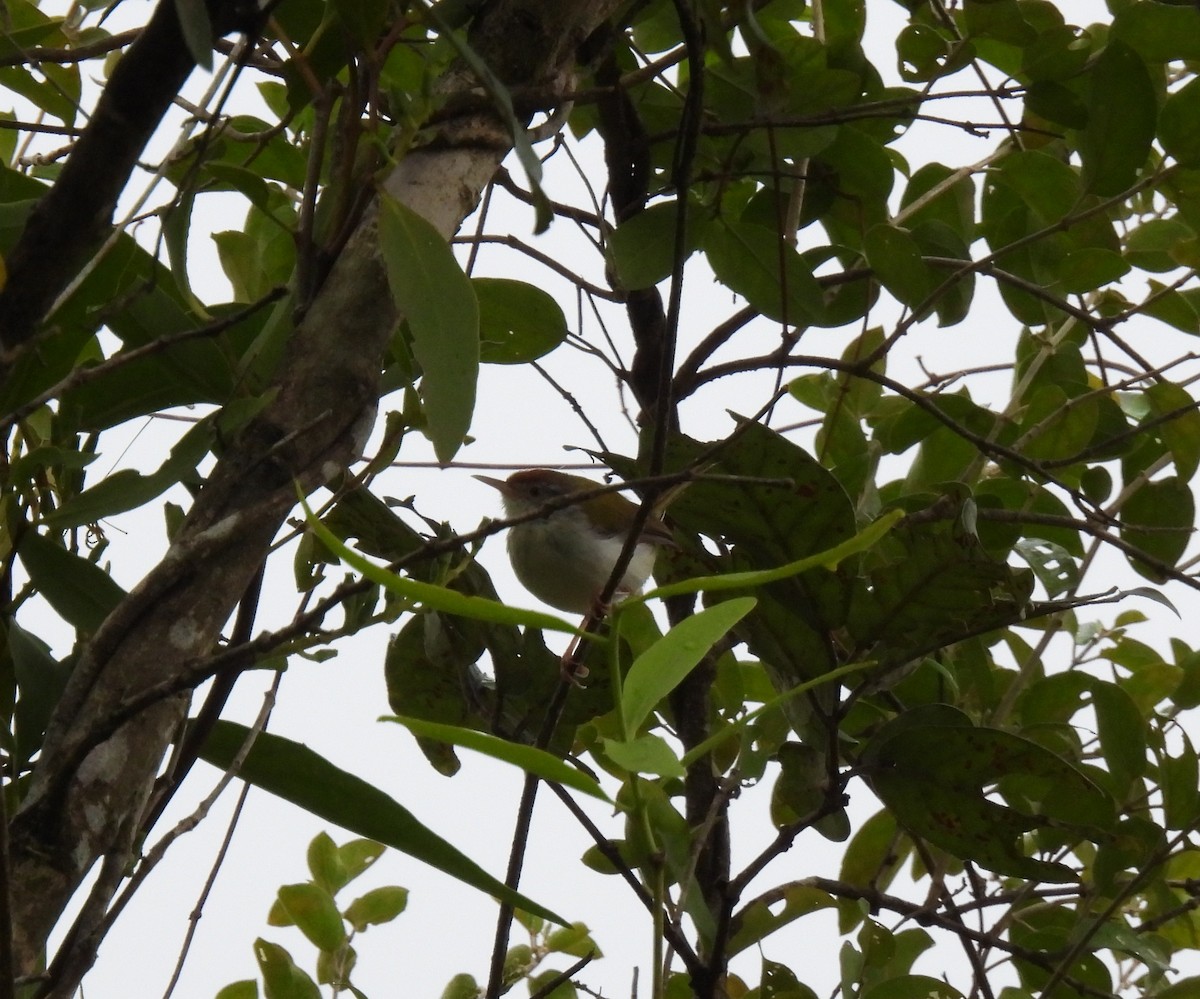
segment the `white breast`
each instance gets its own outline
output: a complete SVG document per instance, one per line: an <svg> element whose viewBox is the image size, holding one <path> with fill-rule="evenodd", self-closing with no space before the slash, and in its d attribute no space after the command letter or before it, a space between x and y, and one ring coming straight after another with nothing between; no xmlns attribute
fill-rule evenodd
<svg viewBox="0 0 1200 999"><path fill-rule="evenodd" d="M624 538L600 536L589 530L581 530L573 520L578 514L573 511L563 511L545 520L519 525L509 531L508 548L515 573L524 586L540 600L561 610L584 614L592 610L596 600L608 579L624 544ZM617 599L638 591L652 572L655 555L654 546L642 544L638 546L618 588ZM564 521L564 513L573 519Z"/></svg>

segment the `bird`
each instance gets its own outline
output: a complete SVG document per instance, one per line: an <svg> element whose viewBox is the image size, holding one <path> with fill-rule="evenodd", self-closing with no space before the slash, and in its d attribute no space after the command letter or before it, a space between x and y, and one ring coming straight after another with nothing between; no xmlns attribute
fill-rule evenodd
<svg viewBox="0 0 1200 999"><path fill-rule="evenodd" d="M605 612L599 601L635 521L638 505L613 491L588 498L510 528L507 543L509 557L518 580L539 600L560 610L589 616ZM515 517L532 513L550 502L574 494L593 492L598 486L592 479L544 468L518 471L505 480L479 475L474 477L500 491L507 516ZM658 547L676 547L669 528L657 517L648 518L642 527L637 545L613 596L617 601L639 592L653 570Z"/></svg>

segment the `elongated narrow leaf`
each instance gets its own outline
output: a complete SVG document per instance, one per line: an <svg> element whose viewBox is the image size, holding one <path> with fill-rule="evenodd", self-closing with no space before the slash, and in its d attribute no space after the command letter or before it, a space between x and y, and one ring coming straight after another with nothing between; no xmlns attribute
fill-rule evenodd
<svg viewBox="0 0 1200 999"><path fill-rule="evenodd" d="M200 317L209 318L202 304L192 290L188 270L188 243L192 225L192 218L195 199L195 184L189 184L185 189L181 190L176 202L167 213L163 221L163 234L173 275L180 293Z"/></svg>
<svg viewBox="0 0 1200 999"><path fill-rule="evenodd" d="M337 767L301 743L267 733L259 734L238 775L248 782L356 834L393 847L465 883L520 908L567 926L561 917L511 889L482 869L478 864L420 822L411 812L373 785ZM229 768L250 731L245 727L228 721L218 721L200 754L203 760L221 768Z"/></svg>
<svg viewBox="0 0 1200 999"><path fill-rule="evenodd" d="M213 63L212 54L214 41L212 24L206 4L201 0L175 0L175 8L183 37L189 53L198 65L211 72Z"/></svg>
<svg viewBox="0 0 1200 999"><path fill-rule="evenodd" d="M626 737L632 737L657 703L679 684L713 646L721 638L758 603L754 597L742 597L725 601L683 620L635 660L624 683L621 705Z"/></svg>
<svg viewBox="0 0 1200 999"><path fill-rule="evenodd" d="M60 529L76 527L142 506L160 495L172 486L193 473L212 445L215 424L213 419L205 419L190 430L172 449L170 455L157 471L146 475L130 468L117 471L67 501L44 519L46 523Z"/></svg>
<svg viewBox="0 0 1200 999"><path fill-rule="evenodd" d="M467 595L451 589L400 576L376 565L345 545L315 517L305 501L301 498L301 504L310 527L320 540L353 569L397 595L429 609L492 623L516 625L574 633L578 630L564 619L542 612L511 607L502 603L482 597Z"/></svg>
<svg viewBox="0 0 1200 999"><path fill-rule="evenodd" d="M97 629L111 610L124 598L125 592L103 569L42 535L30 531L22 540L18 551L21 561L38 591L61 617L78 630L91 633Z"/></svg>
<svg viewBox="0 0 1200 999"><path fill-rule="evenodd" d="M406 727L417 736L468 748L513 765L544 779L575 789L604 801L611 800L594 780L550 753L532 746L509 742L486 733L453 725L431 722L405 716L386 716L383 720L395 722Z"/></svg>
<svg viewBox="0 0 1200 999"><path fill-rule="evenodd" d="M455 259L448 243L428 221L400 202L384 196L379 222L380 243L389 283L398 311L408 320L414 354L422 369L420 389L428 424L427 431L439 460L447 462L454 456L466 436L474 407L480 355L478 304L470 282Z"/></svg>
<svg viewBox="0 0 1200 999"><path fill-rule="evenodd" d="M871 548L903 518L903 511L893 510L884 515L848 540L825 551L786 564L774 569L727 573L719 576L697 577L654 589L642 599L662 598L693 592L709 592L756 587L818 568L834 569L844 559Z"/></svg>
<svg viewBox="0 0 1200 999"><path fill-rule="evenodd" d="M60 662L51 655L48 645L35 635L25 630L14 620L7 620L6 625L8 636L8 650L20 694L14 710L15 754L18 763L26 763L40 749L48 720L65 687L71 671L72 660Z"/></svg>

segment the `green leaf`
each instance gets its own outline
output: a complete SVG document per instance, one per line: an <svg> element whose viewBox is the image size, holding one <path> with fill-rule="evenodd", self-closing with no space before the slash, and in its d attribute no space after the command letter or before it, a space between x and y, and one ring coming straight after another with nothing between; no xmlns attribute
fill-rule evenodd
<svg viewBox="0 0 1200 999"><path fill-rule="evenodd" d="M889 511L848 540L827 550L772 569L730 572L715 576L698 577L658 587L640 599L663 599L683 593L710 592L751 588L778 581L819 568L834 569L846 559L870 549L894 527L905 515L900 511Z"/></svg>
<svg viewBox="0 0 1200 999"><path fill-rule="evenodd" d="M312 882L280 886L278 893L279 901L291 920L314 945L325 951L334 951L346 941L346 933L342 918L329 891Z"/></svg>
<svg viewBox="0 0 1200 999"><path fill-rule="evenodd" d="M1118 194L1130 186L1146 163L1154 137L1158 109L1155 89L1143 59L1128 45L1116 39L1111 40L1091 68L1087 126L1081 132L1079 146L1083 167L1082 179L1085 190L1104 197Z"/></svg>
<svg viewBox="0 0 1200 999"><path fill-rule="evenodd" d="M1034 80L1072 82L1083 72L1092 53L1087 32L1063 23L1063 16L1055 7L1045 5L1043 17L1037 19L1037 35L1023 44L1022 69Z"/></svg>
<svg viewBox="0 0 1200 999"><path fill-rule="evenodd" d="M950 41L930 25L909 24L900 33L896 41L896 49L901 77L907 82L924 82L936 79L944 72L947 60L952 51Z"/></svg>
<svg viewBox="0 0 1200 999"><path fill-rule="evenodd" d="M474 979L470 974L460 973L453 978L442 992L440 999L478 999L482 992Z"/></svg>
<svg viewBox="0 0 1200 999"><path fill-rule="evenodd" d="M863 245L867 260L883 285L901 303L913 309L926 300L934 286L933 275L922 259L921 250L917 242L907 230L894 226L881 224L873 227L866 234Z"/></svg>
<svg viewBox="0 0 1200 999"><path fill-rule="evenodd" d="M71 666L70 662L59 663L51 654L49 646L10 618L6 623L9 655L11 659L19 695L14 712L15 755L18 763L28 762L40 748L51 713L58 702L69 678Z"/></svg>
<svg viewBox="0 0 1200 999"><path fill-rule="evenodd" d="M687 774L677 755L662 737L654 734L646 735L623 741L606 738L602 740L606 755L621 768L631 773L646 773L665 777L682 778Z"/></svg>
<svg viewBox="0 0 1200 999"><path fill-rule="evenodd" d="M1189 242L1195 240L1197 234L1193 228L1180 219L1152 218L1132 229L1128 234L1125 244L1125 255L1131 264L1139 269L1162 273L1174 271L1180 264L1181 248Z"/></svg>
<svg viewBox="0 0 1200 999"><path fill-rule="evenodd" d="M250 979L232 983L224 987L216 994L215 999L258 999L258 986L256 980Z"/></svg>
<svg viewBox="0 0 1200 999"><path fill-rule="evenodd" d="M1059 278L1064 291L1075 294L1091 291L1118 280L1130 271L1130 263L1119 254L1112 250L1102 248L1088 247L1071 252L1062 262L1059 271Z"/></svg>
<svg viewBox="0 0 1200 999"><path fill-rule="evenodd" d="M942 270L936 274L931 282L935 290L941 288L932 304L937 313L939 327L953 326L964 320L969 314L975 287L975 272L966 269L971 257L967 243L955 228L935 219L918 224L912 228L912 234L923 255L949 257L963 262L964 266L956 271ZM946 287L942 287L942 282L953 273L955 280Z"/></svg>
<svg viewBox="0 0 1200 999"><path fill-rule="evenodd" d="M1155 992L1155 999L1200 999L1200 976L1192 976L1175 982Z"/></svg>
<svg viewBox="0 0 1200 999"><path fill-rule="evenodd" d="M1173 566L1183 554L1190 539L1194 520L1194 499L1190 488L1178 477L1173 476L1165 479L1145 482L1130 495L1121 511L1121 537L1145 553ZM1161 574L1135 557L1130 557L1130 563L1139 573L1157 582L1162 582Z"/></svg>
<svg viewBox="0 0 1200 999"><path fill-rule="evenodd" d="M988 554L966 530L944 523L938 524L907 524L891 532L881 547L876 565L869 570L868 582L855 590L847 625L859 649L871 649L880 660L881 674L902 666L916 658L986 630L1015 623L1023 618L1034 581L1029 573L1020 572Z"/></svg>
<svg viewBox="0 0 1200 999"><path fill-rule="evenodd" d="M973 240L975 233L975 206L977 195L975 185L970 176L960 176L950 167L941 163L933 162L922 166L914 172L902 196L900 219L914 231L924 224L937 222L951 229L964 245ZM941 192L934 195L934 188Z"/></svg>
<svg viewBox="0 0 1200 999"><path fill-rule="evenodd" d="M472 278L471 283L478 301L480 317L480 360L484 363L512 364L523 363L542 357L560 344L568 336L567 322L560 306L547 292L527 282L497 278Z"/></svg>
<svg viewBox="0 0 1200 999"><path fill-rule="evenodd" d="M44 82L22 66L0 67L0 88L18 94L68 125L73 124L78 106L69 95L49 81ZM43 64L44 69L49 69L55 64L48 62Z"/></svg>
<svg viewBox="0 0 1200 999"><path fill-rule="evenodd" d="M1014 551L1029 564L1051 599L1076 588L1081 580L1078 562L1062 547L1046 540L1034 537L1019 538L1014 545Z"/></svg>
<svg viewBox="0 0 1200 999"><path fill-rule="evenodd" d="M1200 12L1190 6L1164 3L1137 2L1122 5L1113 21L1109 36L1121 39L1151 61L1162 62L1179 59L1200 60Z"/></svg>
<svg viewBox="0 0 1200 999"><path fill-rule="evenodd" d="M1042 384L1034 389L1024 410L1020 415L1021 443L1025 452L1035 459L1044 460L1068 459L1078 454L1094 437L1099 417L1099 400L1092 394L1077 400L1071 400L1062 386L1055 384Z"/></svg>
<svg viewBox="0 0 1200 999"><path fill-rule="evenodd" d="M15 56L23 57L29 49L52 38L62 38L62 23L60 19L47 17L36 10L32 4L10 4L8 19L4 36L0 43L0 55L7 58ZM17 20L22 13L30 18L31 23L18 25Z"/></svg>
<svg viewBox="0 0 1200 999"><path fill-rule="evenodd" d="M36 589L65 621L82 633L94 633L108 615L127 594L102 568L67 550L46 536L30 531L22 538L18 551L22 563Z"/></svg>
<svg viewBox="0 0 1200 999"><path fill-rule="evenodd" d="M764 957L762 961L761 984L759 991L759 999L817 999L816 993L808 986L798 980L794 972L784 964L769 960Z"/></svg>
<svg viewBox="0 0 1200 999"><path fill-rule="evenodd" d="M921 975L905 975L889 979L861 992L861 999L964 999L961 992L939 979Z"/></svg>
<svg viewBox="0 0 1200 999"><path fill-rule="evenodd" d="M674 267L676 230L680 202L672 200L655 204L624 221L611 234L608 244L608 251L621 287L632 290L652 287L670 276ZM701 246L708 218L699 206L688 200L685 209L687 214L684 250L685 258Z"/></svg>
<svg viewBox="0 0 1200 999"><path fill-rule="evenodd" d="M706 471L730 477L728 481L695 480L672 501L672 520L684 531L712 538L719 548L734 551L732 556L715 561L709 558L683 562L678 575L709 571L709 575L668 583L646 598L696 591L719 592L755 586L759 605L737 625L737 634L763 662L778 690L793 689L799 682L829 673L836 665L826 635L843 624L848 593L847 574L836 570L843 559L853 560L894 525L891 514L868 526L863 537L857 537L854 511L839 480L811 456L779 434L754 422L742 422L734 440L716 448L679 435L668 444L667 470L687 468L701 461ZM636 468L615 455L607 456L613 468L636 475Z"/></svg>
<svg viewBox="0 0 1200 999"><path fill-rule="evenodd" d="M1187 297L1153 279L1147 279L1148 294L1146 302L1139 311L1184 332L1195 335L1200 333L1200 315Z"/></svg>
<svg viewBox="0 0 1200 999"><path fill-rule="evenodd" d="M1093 923L1073 907L1052 903L1039 907L1029 906L1020 910L1020 919L1014 920L1010 936L1016 946L1032 949L1042 953L1080 954L1072 960L1064 959L1060 965L1074 986L1062 990L1046 988L1051 971L1043 967L1025 963L1019 958L1015 962L1020 970L1022 984L1028 989L1026 996L1045 999L1049 996L1058 999L1090 993L1113 994L1111 974L1097 955L1076 951L1075 944L1082 938L1089 937Z"/></svg>
<svg viewBox="0 0 1200 999"><path fill-rule="evenodd" d="M597 957L601 956L599 949L591 938L589 928L583 922L574 922L568 927L564 927L553 930L546 938L545 945L550 952L563 953L577 957L592 955Z"/></svg>
<svg viewBox="0 0 1200 999"><path fill-rule="evenodd" d="M254 945L255 955L263 980L265 999L320 999L320 992L317 986L307 974L296 965L288 951L282 947L259 938Z"/></svg>
<svg viewBox="0 0 1200 999"><path fill-rule="evenodd" d="M1169 952L1165 949L1164 941L1152 934L1136 930L1121 919L1116 917L1099 926L1089 945L1096 949L1103 948L1138 959L1155 976L1162 976L1172 969Z"/></svg>
<svg viewBox="0 0 1200 999"><path fill-rule="evenodd" d="M788 702L822 686L874 667L875 663L870 661L845 664L810 680L797 683L778 695L719 731L688 751L681 760L686 769L727 740L744 731L757 720L787 706Z"/></svg>
<svg viewBox="0 0 1200 999"><path fill-rule="evenodd" d="M327 833L321 831L309 844L306 855L308 867L315 883L330 894L336 894L349 880L348 873L344 867L339 849Z"/></svg>
<svg viewBox="0 0 1200 999"><path fill-rule="evenodd" d="M1086 126L1088 117L1086 108L1079 94L1074 90L1055 80L1034 81L1026 90L1025 105L1027 110L1056 124L1078 129Z"/></svg>
<svg viewBox="0 0 1200 999"><path fill-rule="evenodd" d="M1135 703L1127 692L1117 685L1094 678L1090 684L1092 702L1096 715L1101 751L1105 761L1119 788L1126 788L1146 771L1147 763L1146 754L1147 750L1146 725Z"/></svg>
<svg viewBox="0 0 1200 999"><path fill-rule="evenodd" d="M474 407L480 354L479 311L472 285L458 264L448 243L430 223L399 201L384 196L379 221L380 245L393 298L411 331L413 352L422 369L420 390L428 422L427 432L440 462L450 462L466 437Z"/></svg>
<svg viewBox="0 0 1200 999"><path fill-rule="evenodd" d="M369 783L337 767L302 744L268 733L260 733L239 771L240 778L341 827L397 849L469 885L523 909L565 925L565 920L498 881L463 853L419 822L411 812ZM218 721L200 753L201 758L217 767L227 770L251 733L246 727L227 721Z"/></svg>
<svg viewBox="0 0 1200 999"><path fill-rule="evenodd" d="M362 932L370 926L390 922L406 909L409 894L407 889L397 886L383 886L372 890L354 900L344 912L344 917L352 925L356 932Z"/></svg>
<svg viewBox="0 0 1200 999"><path fill-rule="evenodd" d="M723 602L684 619L635 660L624 681L620 708L626 738L631 738L660 701L681 682L723 636L754 607L757 601L755 597L740 597Z"/></svg>
<svg viewBox="0 0 1200 999"><path fill-rule="evenodd" d="M1074 873L1064 865L1027 856L1024 849L1026 832L1050 823L1083 839L1112 827L1115 821L1114 801L1081 771L1037 743L1008 732L973 727L964 716L961 724L938 724L946 712L940 704L928 708L910 710L882 728L864 750L863 759L876 792L908 831L929 840L959 858L971 860L998 873L1058 882L1074 880ZM1001 804L988 793L997 782L1009 804Z"/></svg>
<svg viewBox="0 0 1200 999"><path fill-rule="evenodd" d="M363 50L369 50L378 40L387 16L387 7L369 0L334 0L333 5L338 21L352 36Z"/></svg>
<svg viewBox="0 0 1200 999"><path fill-rule="evenodd" d="M189 430L171 450L170 455L157 471L146 475L131 469L118 470L65 502L45 518L45 524L58 529L66 529L96 522L106 517L138 508L155 499L172 486L194 474L199 463L210 451L214 438L215 418L206 418Z"/></svg>
<svg viewBox="0 0 1200 999"><path fill-rule="evenodd" d="M208 317L201 302L194 294L191 287L188 270L188 241L192 226L192 220L195 197L195 185L191 183L179 192L175 201L167 211L163 219L162 231L173 275L180 293L198 315ZM193 0L177 0L177 4L189 4Z"/></svg>
<svg viewBox="0 0 1200 999"><path fill-rule="evenodd" d="M595 780L547 752L532 746L515 743L475 730L403 716L385 716L382 720L398 723L409 729L416 736L461 746L516 766L543 779L569 787L604 801L611 800Z"/></svg>
<svg viewBox="0 0 1200 999"><path fill-rule="evenodd" d="M1171 452L1178 475L1183 481L1190 481L1200 466L1200 414L1197 410L1195 400L1187 390L1172 382L1158 381L1146 388L1146 395L1154 417L1165 420L1155 429Z"/></svg>
<svg viewBox="0 0 1200 999"><path fill-rule="evenodd" d="M1200 131L1195 127L1200 118L1200 79L1194 79L1182 88L1169 94L1160 112L1159 121L1159 138L1166 152L1184 166L1200 166Z"/></svg>
<svg viewBox="0 0 1200 999"><path fill-rule="evenodd" d="M1048 225L1061 220L1077 206L1080 195L1079 177L1075 169L1048 153L1036 150L1020 150L1008 155L1001 161L994 177L989 178L989 184L1000 183L1015 193L1023 204L1032 209L1042 223Z"/></svg>
<svg viewBox="0 0 1200 999"><path fill-rule="evenodd" d="M483 651L474 643L464 649L462 629L454 626L464 620L431 613L413 615L389 641L384 664L384 671L389 703L395 711L404 710L411 716L449 724L470 725L475 719L475 714L463 696L464 685L469 686L474 677L475 663ZM446 776L453 776L462 766L452 746L443 742L418 738L418 745L435 770Z"/></svg>
<svg viewBox="0 0 1200 999"><path fill-rule="evenodd" d="M173 0L184 41L191 56L198 66L211 72L213 64L212 55L214 41L212 24L204 0Z"/></svg>
<svg viewBox="0 0 1200 999"><path fill-rule="evenodd" d="M901 834L894 815L885 808L860 824L843 853L839 878L844 883L859 887L887 891L912 849L910 840ZM864 913L856 904L846 901L839 904L839 931L846 935L862 920Z"/></svg>
<svg viewBox="0 0 1200 999"><path fill-rule="evenodd" d="M549 992L543 991L549 986L551 982L560 977L562 970L550 968L543 970L539 969L536 973L532 973L527 976L527 984L531 995L538 995L540 999L578 999L578 991L570 979L563 980Z"/></svg>
<svg viewBox="0 0 1200 999"><path fill-rule="evenodd" d="M827 892L795 882L786 885L768 901L757 899L750 903L737 913L731 928L732 932L727 951L731 957L767 938L783 926L815 911L833 907L836 903Z"/></svg>
<svg viewBox="0 0 1200 999"><path fill-rule="evenodd" d="M780 770L772 790L770 805L771 820L777 828L783 828L805 820L816 812L825 800L828 781L828 770L824 754L811 747L788 741L780 747L777 754Z"/></svg>
<svg viewBox="0 0 1200 999"><path fill-rule="evenodd" d="M822 292L804 258L775 231L765 226L732 221L709 227L704 240L704 249L713 270L719 280L767 317L794 325L818 324L824 312Z"/></svg>
<svg viewBox="0 0 1200 999"><path fill-rule="evenodd" d="M1178 756L1163 755L1160 759L1159 783L1163 793L1164 823L1167 829L1190 829L1200 815L1200 764L1195 751L1186 735L1180 732L1183 742L1183 746Z"/></svg>
<svg viewBox="0 0 1200 999"><path fill-rule="evenodd" d="M383 844L367 839L355 839L344 844L338 848L339 861L345 874L345 884L358 877L378 859L386 849Z"/></svg>

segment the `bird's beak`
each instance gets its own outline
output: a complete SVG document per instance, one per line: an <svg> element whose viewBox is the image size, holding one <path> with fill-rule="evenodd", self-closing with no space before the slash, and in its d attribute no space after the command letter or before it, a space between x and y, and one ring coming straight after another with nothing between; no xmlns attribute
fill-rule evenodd
<svg viewBox="0 0 1200 999"><path fill-rule="evenodd" d="M503 480L484 475L474 475L473 477L482 482L498 490L501 494L506 496L511 494L512 488L509 483Z"/></svg>

